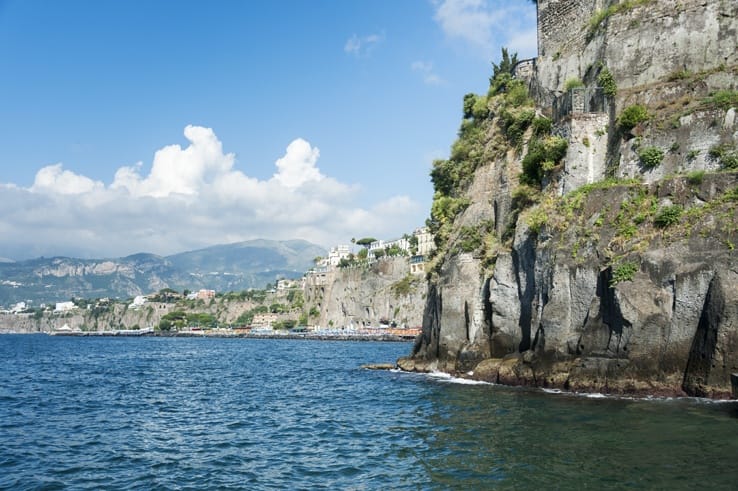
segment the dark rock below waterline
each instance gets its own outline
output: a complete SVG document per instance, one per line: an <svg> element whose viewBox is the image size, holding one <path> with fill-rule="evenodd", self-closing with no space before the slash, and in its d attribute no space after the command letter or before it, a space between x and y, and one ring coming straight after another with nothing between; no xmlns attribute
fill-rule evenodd
<svg viewBox="0 0 738 491"><path fill-rule="evenodd" d="M397 365L393 363L378 363L376 364L366 364L361 366L361 368L369 370L392 370L397 368Z"/></svg>

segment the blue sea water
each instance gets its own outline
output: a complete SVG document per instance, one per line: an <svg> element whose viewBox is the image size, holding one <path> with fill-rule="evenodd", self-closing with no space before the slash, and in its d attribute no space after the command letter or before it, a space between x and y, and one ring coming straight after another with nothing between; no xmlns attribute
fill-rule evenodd
<svg viewBox="0 0 738 491"><path fill-rule="evenodd" d="M360 369L361 363L391 362L411 349L408 343L337 342L286 340L163 338L80 338L37 335L0 335L0 489L553 489L735 489L738 485L738 409L734 403L691 400L631 400L544 393L537 390L457 383L447 378Z"/></svg>

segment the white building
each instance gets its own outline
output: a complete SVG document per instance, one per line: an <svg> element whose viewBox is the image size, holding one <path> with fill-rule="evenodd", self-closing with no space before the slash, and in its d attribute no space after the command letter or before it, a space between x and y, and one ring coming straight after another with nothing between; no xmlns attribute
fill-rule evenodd
<svg viewBox="0 0 738 491"><path fill-rule="evenodd" d="M27 307L26 303L21 301L12 306L10 310L12 313L16 313L24 311Z"/></svg>
<svg viewBox="0 0 738 491"><path fill-rule="evenodd" d="M66 301L68 302L57 302L55 305L55 312L67 312L75 309L76 308L75 304L71 301Z"/></svg>
<svg viewBox="0 0 738 491"><path fill-rule="evenodd" d="M408 239L404 237L401 238L389 240L388 241L380 240L375 241L370 244L368 252L369 256L376 257L375 252L379 250L385 251L396 246L398 248L402 251L409 253L410 251L410 244Z"/></svg>
<svg viewBox="0 0 738 491"><path fill-rule="evenodd" d="M292 289L298 289L303 287L304 279L281 279L277 281L277 291L284 291Z"/></svg>
<svg viewBox="0 0 738 491"><path fill-rule="evenodd" d="M140 295L135 297L131 305L130 304L130 308L135 309L137 309L144 305L147 301L147 297Z"/></svg>
<svg viewBox="0 0 738 491"><path fill-rule="evenodd" d="M368 248L368 255L371 257L376 257L375 252L379 250L385 251L391 248L396 247L400 250L405 252L409 255L426 256L430 254L435 248L433 236L427 227L423 227L413 230L413 236L417 242L416 251L410 243L414 242L408 235L398 239L388 240L377 240L371 243Z"/></svg>
<svg viewBox="0 0 738 491"><path fill-rule="evenodd" d="M435 248L435 244L433 236L429 231L428 227L422 227L415 230L413 234L417 239L417 250L416 254L425 256L431 253Z"/></svg>
<svg viewBox="0 0 738 491"><path fill-rule="evenodd" d="M328 265L333 267L338 266L342 259L347 259L351 253L349 245L338 245L330 249L327 260Z"/></svg>
<svg viewBox="0 0 738 491"><path fill-rule="evenodd" d="M384 250L385 248L385 242L382 240L376 240L369 245L368 249L369 255L374 256L374 252L378 250Z"/></svg>

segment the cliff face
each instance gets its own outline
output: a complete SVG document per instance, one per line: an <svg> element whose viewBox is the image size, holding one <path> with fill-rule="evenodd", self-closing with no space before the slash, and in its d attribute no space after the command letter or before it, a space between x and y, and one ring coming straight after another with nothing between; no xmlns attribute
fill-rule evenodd
<svg viewBox="0 0 738 491"><path fill-rule="evenodd" d="M421 336L411 356L398 362L406 370L443 370L494 382L620 393L681 394L720 397L730 394L730 372L738 369L738 257L733 249L738 241L738 186L736 142L738 3L725 1L639 1L619 2L539 1L539 52L534 75L525 82L535 102L536 119L521 116L525 110L510 108L510 89L489 93L487 112L477 110L462 126L462 136L472 126L484 132L484 157L475 167L471 180L447 191L440 187L440 172L433 177L438 191L432 214L443 242L430 283ZM464 205L447 226L436 204L443 192ZM638 104L645 114L631 125L624 123L629 107ZM552 137L537 135L545 115L552 121ZM563 92L565 80L579 79L583 92ZM617 94L601 95L608 78L617 86ZM545 149L565 140L563 156ZM465 162L454 148L447 166ZM481 237L481 245L468 242L472 230ZM516 142L510 137L514 128L525 130ZM577 94L584 94L585 103L578 107ZM535 160L536 152L555 157ZM528 126L514 125L526 119Z"/></svg>
<svg viewBox="0 0 738 491"><path fill-rule="evenodd" d="M305 290L306 310L316 309L319 313L316 324L322 326L349 327L378 326L383 323L394 323L400 327L419 327L421 323L426 296L427 286L423 276L411 275L408 260L404 257L382 259L367 267L342 268L328 271L324 277L309 280Z"/></svg>

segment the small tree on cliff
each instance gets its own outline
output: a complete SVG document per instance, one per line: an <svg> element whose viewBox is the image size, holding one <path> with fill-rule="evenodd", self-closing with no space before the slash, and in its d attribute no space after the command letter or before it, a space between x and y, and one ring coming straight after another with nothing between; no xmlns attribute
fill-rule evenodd
<svg viewBox="0 0 738 491"><path fill-rule="evenodd" d="M368 248L371 244L372 243L376 241L376 239L371 237L366 237L361 239L360 239L355 242L356 244L366 248Z"/></svg>
<svg viewBox="0 0 738 491"><path fill-rule="evenodd" d="M493 74L490 80L490 84L493 84L498 77L505 74L512 75L516 64L518 63L517 52L510 56L507 48L503 47L501 50L502 57L499 65L493 62L492 61Z"/></svg>
<svg viewBox="0 0 738 491"><path fill-rule="evenodd" d="M502 50L502 58L499 64L492 62L493 74L490 78L490 86L488 94L490 96L508 92L508 88L514 80L513 76L515 65L518 63L517 52L510 56L507 49L503 47Z"/></svg>

